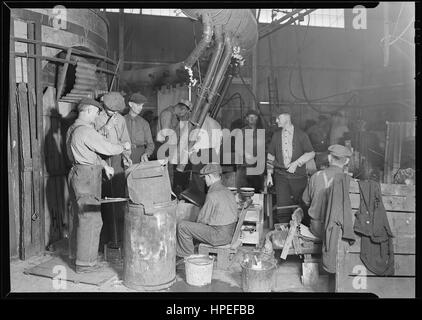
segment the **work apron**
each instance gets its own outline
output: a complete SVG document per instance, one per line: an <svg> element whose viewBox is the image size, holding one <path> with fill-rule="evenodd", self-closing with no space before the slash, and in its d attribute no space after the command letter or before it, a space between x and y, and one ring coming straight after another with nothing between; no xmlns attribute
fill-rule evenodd
<svg viewBox="0 0 422 320"><path fill-rule="evenodd" d="M83 266L92 266L96 264L97 260L100 234L103 223L101 216L101 206L100 202L101 196L101 192L102 166L98 165L73 165L69 173L68 177L72 202L73 227L71 227L70 240L70 257L76 257L76 265Z"/></svg>
<svg viewBox="0 0 422 320"><path fill-rule="evenodd" d="M145 145L136 145L132 144L131 155L131 159L133 164L136 164L141 162L141 156L145 153L146 147L145 149Z"/></svg>

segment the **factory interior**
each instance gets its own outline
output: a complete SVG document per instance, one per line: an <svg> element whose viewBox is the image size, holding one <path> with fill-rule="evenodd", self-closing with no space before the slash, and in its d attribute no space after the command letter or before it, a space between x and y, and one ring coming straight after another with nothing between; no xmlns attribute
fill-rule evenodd
<svg viewBox="0 0 422 320"><path fill-rule="evenodd" d="M373 7L326 8L236 9L67 8L61 5L46 9L10 9L9 97L7 143L8 176L10 289L11 293L55 292L182 292L247 293L251 292L350 293L369 293L381 298L416 298L415 145L415 95L416 91L415 52L415 2L380 2Z"/></svg>

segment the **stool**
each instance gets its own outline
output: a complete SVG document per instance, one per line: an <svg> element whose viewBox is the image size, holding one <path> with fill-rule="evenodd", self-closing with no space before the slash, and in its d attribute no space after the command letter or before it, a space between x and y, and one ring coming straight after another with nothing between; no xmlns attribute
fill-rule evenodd
<svg viewBox="0 0 422 320"><path fill-rule="evenodd" d="M216 263L215 268L222 270L227 270L231 264L233 258L237 252L238 246L232 246L231 244L220 246L212 246L204 243L200 243L198 249L198 254L211 255L216 255Z"/></svg>

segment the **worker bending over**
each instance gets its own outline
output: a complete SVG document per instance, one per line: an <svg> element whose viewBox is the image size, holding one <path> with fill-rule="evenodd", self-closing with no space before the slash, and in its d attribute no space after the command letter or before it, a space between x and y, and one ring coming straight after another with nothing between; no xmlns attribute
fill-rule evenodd
<svg viewBox="0 0 422 320"><path fill-rule="evenodd" d="M102 175L102 168L110 180L114 173L114 169L101 159L100 154L110 156L121 154L125 150L130 150L130 143L112 143L94 129L94 123L102 109L101 104L92 99L84 98L78 106L79 115L76 121L68 130L66 140L68 158L72 161L72 167L68 175L72 203L73 225L70 236L70 260L76 259L76 273L91 272L98 269L97 261L100 233L102 226L100 207Z"/></svg>
<svg viewBox="0 0 422 320"><path fill-rule="evenodd" d="M198 215L197 222L185 221L179 221L177 228L177 257L186 257L194 253L194 239L213 246L219 246L231 243L238 216L237 204L234 195L221 183L221 176L222 170L220 165L215 163L210 163L203 167L200 172L201 176L205 177L206 185L209 187L205 202Z"/></svg>

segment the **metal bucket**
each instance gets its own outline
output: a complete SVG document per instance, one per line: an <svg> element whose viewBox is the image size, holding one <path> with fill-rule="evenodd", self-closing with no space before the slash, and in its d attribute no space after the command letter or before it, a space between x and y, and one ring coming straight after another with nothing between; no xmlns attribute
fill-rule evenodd
<svg viewBox="0 0 422 320"><path fill-rule="evenodd" d="M155 205L147 209L142 205L129 203L129 211L125 214L124 237L124 252L123 275L123 283L126 287L141 291L153 291L165 289L169 287L175 282L176 272L176 214L177 200Z"/></svg>
<svg viewBox="0 0 422 320"><path fill-rule="evenodd" d="M198 254L195 254L185 258L186 281L189 285L196 286L204 286L210 284L212 280L213 266L214 259L210 256Z"/></svg>
<svg viewBox="0 0 422 320"><path fill-rule="evenodd" d="M263 254L252 253L251 256L258 256L261 263L261 268L257 269L252 262L253 262L253 259L246 259L241 263L242 271L241 278L242 276L242 290L245 292L271 292L273 287L274 277L274 272L276 268L277 264L274 258Z"/></svg>

